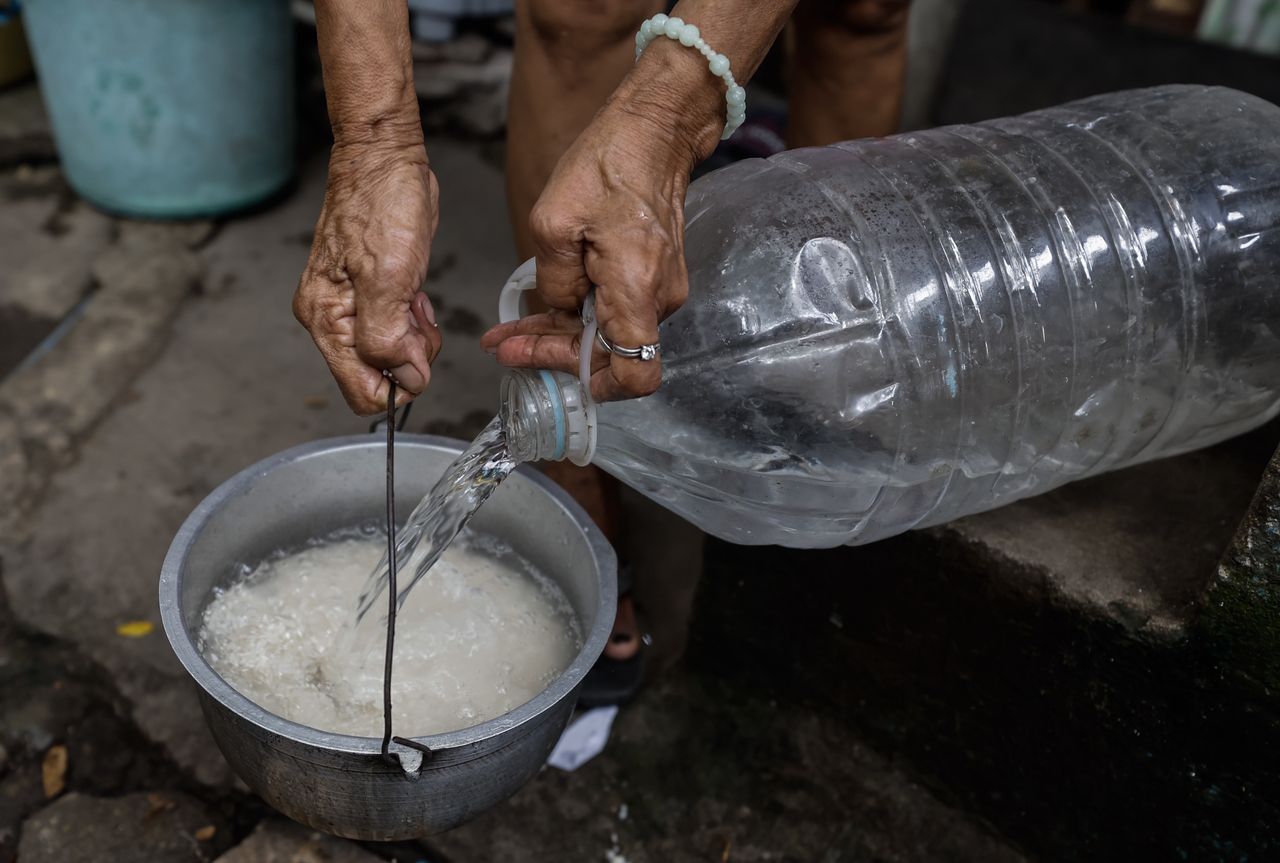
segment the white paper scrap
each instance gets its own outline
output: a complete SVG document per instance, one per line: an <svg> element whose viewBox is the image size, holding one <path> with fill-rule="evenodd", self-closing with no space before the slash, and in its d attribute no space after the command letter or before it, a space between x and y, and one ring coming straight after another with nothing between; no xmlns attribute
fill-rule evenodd
<svg viewBox="0 0 1280 863"><path fill-rule="evenodd" d="M589 710L571 722L566 728L560 739L548 758L547 764L567 772L574 771L603 751L609 737L612 724L619 708L614 705Z"/></svg>

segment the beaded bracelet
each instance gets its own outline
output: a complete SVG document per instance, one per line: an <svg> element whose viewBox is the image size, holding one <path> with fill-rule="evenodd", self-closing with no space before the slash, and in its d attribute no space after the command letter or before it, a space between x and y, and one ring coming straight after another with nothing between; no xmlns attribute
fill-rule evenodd
<svg viewBox="0 0 1280 863"><path fill-rule="evenodd" d="M725 55L715 52L701 36L698 28L677 17L670 17L664 14L657 14L643 23L636 36L636 60L655 37L662 36L678 41L682 46L695 48L708 60L711 73L723 79L727 85L726 98L726 122L722 140L726 140L735 132L745 119L746 92L742 86L738 85L730 69L730 61Z"/></svg>

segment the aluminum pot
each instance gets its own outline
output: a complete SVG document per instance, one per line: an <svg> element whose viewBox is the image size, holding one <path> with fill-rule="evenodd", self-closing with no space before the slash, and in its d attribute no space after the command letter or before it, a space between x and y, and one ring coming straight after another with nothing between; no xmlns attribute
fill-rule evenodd
<svg viewBox="0 0 1280 863"><path fill-rule="evenodd" d="M431 751L417 763L409 756L400 767L380 757L378 739L323 732L277 717L239 694L208 665L195 645L202 615L214 589L232 582L245 565L253 565L272 551L348 526L378 522L385 505L385 444L370 435L323 440L290 449L242 471L215 490L190 515L173 540L159 579L161 618L172 649L197 684L206 720L224 756L246 783L279 811L315 829L358 840L398 840L422 836L456 827L508 797L538 772L571 715L582 679L603 650L612 625L616 602L616 561L611 548L583 510L555 484L533 469L518 468L475 517L474 527L501 538L560 585L576 613L584 634L584 645L566 671L534 699L497 718L466 729L414 739ZM397 497L402 519L464 447L459 441L402 434L396 446Z"/></svg>

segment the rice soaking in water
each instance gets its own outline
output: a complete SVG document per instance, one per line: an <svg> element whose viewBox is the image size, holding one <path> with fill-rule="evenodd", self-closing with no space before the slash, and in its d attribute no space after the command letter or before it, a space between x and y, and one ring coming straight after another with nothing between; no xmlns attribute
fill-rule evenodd
<svg viewBox="0 0 1280 863"><path fill-rule="evenodd" d="M494 718L531 699L567 668L582 645L576 617L559 588L499 540L465 530L407 596L398 614L392 718L398 733L417 736L456 730ZM204 613L199 645L210 666L247 698L281 717L322 730L371 737L382 735L382 643L358 643L346 636L354 622L352 603L385 549L385 537L352 532L265 560L243 578L217 594Z"/></svg>

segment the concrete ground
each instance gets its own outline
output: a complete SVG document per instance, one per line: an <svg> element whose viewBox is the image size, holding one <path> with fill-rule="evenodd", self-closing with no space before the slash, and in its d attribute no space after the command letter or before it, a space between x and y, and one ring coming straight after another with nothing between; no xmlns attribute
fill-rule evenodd
<svg viewBox="0 0 1280 863"><path fill-rule="evenodd" d="M210 489L244 466L295 443L368 429L348 412L288 305L323 192L323 152L303 159L296 187L276 202L221 224L145 225L101 214L79 202L60 176L38 100L21 88L0 93L0 507L0 860L39 861L561 861L1011 861L1027 859L1271 859L1280 844L1280 766L1267 743L1279 728L1280 588L1256 562L1280 525L1280 464L1275 464L1242 532L1235 531L1280 436L1280 423L1226 445L1077 484L1005 509L862 548L804 553L710 545L704 561L699 534L636 497L627 501L639 601L652 637L649 686L620 714L605 753L572 774L548 768L509 802L450 834L399 845L362 846L313 834L276 816L232 776L205 729L193 691L159 631L155 594L159 566L175 529ZM432 158L442 183L442 219L428 284L446 336L433 387L414 410L410 430L469 438L494 412L499 372L474 340L494 316L495 292L514 265L496 146L433 133ZM960 3L918 0L906 125L927 125L935 102L951 120L975 93L1008 99L999 86L940 63ZM960 36L990 29L976 12L1002 3L981 0L958 23ZM302 116L323 120L313 88ZM1032 74L1034 82L1076 81L1072 75Z"/></svg>
<svg viewBox="0 0 1280 863"><path fill-rule="evenodd" d="M771 704L749 689L726 687L679 660L700 560L700 539L694 531L637 499L630 500L640 597L654 638L651 685L621 715L606 754L572 775L548 769L512 801L468 826L420 845L370 848L317 839L274 818L231 774L207 732L190 683L165 643L156 608L156 579L169 541L190 510L223 479L258 459L306 440L367 430L368 422L349 415L306 333L292 319L289 304L323 194L323 155L307 160L290 195L255 212L219 225L146 226L103 216L76 202L52 166L7 169L0 178L7 229L0 233L0 259L19 262L0 293L0 306L42 315L41 339L72 309L64 334L0 380L0 460L11 495L0 551L8 608L1 610L0 860L210 860L339 859L478 860L836 860L1021 859L973 819L945 805L889 760L800 706ZM514 265L499 171L474 144L437 140L431 152L442 186L442 220L429 282L447 344L430 391L414 409L410 429L467 438L495 411L499 368L476 346L476 336L494 319L496 292ZM63 268L48 291L49 261Z"/></svg>

